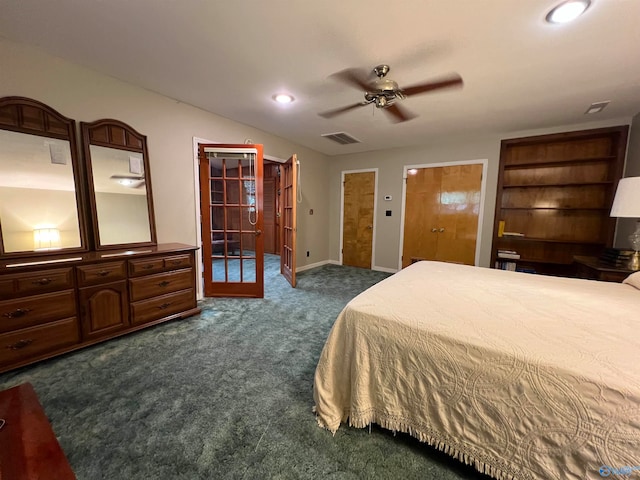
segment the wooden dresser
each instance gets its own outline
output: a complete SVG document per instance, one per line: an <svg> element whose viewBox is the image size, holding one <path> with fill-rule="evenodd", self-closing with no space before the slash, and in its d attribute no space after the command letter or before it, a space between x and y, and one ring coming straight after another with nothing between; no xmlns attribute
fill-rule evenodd
<svg viewBox="0 0 640 480"><path fill-rule="evenodd" d="M0 372L6 371L176 318L184 318L200 312L196 301L195 247L173 243L128 250L110 251L106 250L59 256L6 260L0 261Z"/></svg>

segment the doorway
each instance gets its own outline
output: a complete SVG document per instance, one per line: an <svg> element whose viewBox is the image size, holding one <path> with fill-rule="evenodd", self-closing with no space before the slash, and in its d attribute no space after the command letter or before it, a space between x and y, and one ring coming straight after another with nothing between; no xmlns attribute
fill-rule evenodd
<svg viewBox="0 0 640 480"><path fill-rule="evenodd" d="M401 238L399 268L404 268L417 260L431 260L475 265L479 263L480 246L479 242L484 204L487 160L479 160L466 162L405 166L404 173Z"/></svg>
<svg viewBox="0 0 640 480"><path fill-rule="evenodd" d="M377 183L377 169L367 169L363 170L347 171L342 172L341 247L341 263L345 265L371 269L374 263L375 214Z"/></svg>
<svg viewBox="0 0 640 480"><path fill-rule="evenodd" d="M197 231L198 242L201 246L197 253L198 261L198 298L205 296L229 296L262 297L264 293L264 256L266 243L279 257L287 259L285 264L281 261L281 274L295 288L296 225L299 164L295 154L286 161L270 156L265 159L262 155L262 145L226 145L194 137L194 160L197 173L195 180ZM248 161L246 149L254 147L259 151L262 162L257 159L253 165ZM208 148L210 156L215 152L213 164L218 170L211 170L211 159L202 162L201 147ZM293 200L286 208L283 202L287 190ZM285 177L293 180L285 189ZM211 234L211 244L202 241ZM219 191L228 185L228 191ZM223 228L217 226L222 219ZM240 166L234 165L240 159ZM253 234L253 245L250 238Z"/></svg>
<svg viewBox="0 0 640 480"><path fill-rule="evenodd" d="M263 145L199 144L199 165L202 250L203 261L204 295L209 297L218 296L234 296L262 298L264 294L264 237L262 233L264 220L263 197Z"/></svg>

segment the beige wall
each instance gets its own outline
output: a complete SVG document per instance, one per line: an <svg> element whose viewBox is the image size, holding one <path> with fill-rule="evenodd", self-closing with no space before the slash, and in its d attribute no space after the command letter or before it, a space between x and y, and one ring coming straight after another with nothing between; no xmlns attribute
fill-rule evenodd
<svg viewBox="0 0 640 480"><path fill-rule="evenodd" d="M607 121L586 123L579 125L564 125L551 128L505 133L501 135L490 135L482 137L470 137L449 138L439 141L430 141L428 145L332 157L330 171L330 254L333 261L339 261L340 237L340 225L341 171L377 167L379 171L375 241L375 268L389 270L397 270L399 261L403 166L408 165L455 162L467 160L488 159L488 173L483 222L481 229L480 248L480 266L488 266L490 262L499 160L500 142L504 139L583 129L628 124L632 121L629 117ZM629 162L628 171L632 162L635 169L640 169L640 148L637 148L637 157ZM392 195L393 201L387 201L383 199L385 195ZM384 214L387 209L392 210L392 216L388 217Z"/></svg>
<svg viewBox="0 0 640 480"><path fill-rule="evenodd" d="M633 117L633 123L629 133L629 138L627 154L627 160L624 177L631 177L640 176L640 112ZM615 246L619 248L630 248L628 237L636 228L636 219L618 219L617 226L616 239Z"/></svg>
<svg viewBox="0 0 640 480"><path fill-rule="evenodd" d="M0 187L0 218L2 222L4 248L6 252L19 252L30 251L34 249L34 228L55 228L59 230L60 236L60 248L80 248L81 242L79 232L75 193L72 191L23 188Z"/></svg>
<svg viewBox="0 0 640 480"><path fill-rule="evenodd" d="M199 224L195 216L195 181L193 151L193 137L229 143L243 143L248 138L257 143L262 143L266 154L284 159L297 152L302 168L302 202L299 206L298 229L298 266L325 260L329 257L327 226L329 219L326 195L328 184L327 157L280 138L177 101L54 57L27 46L0 39L0 96L25 96L41 101L76 121L93 121L103 118L114 118L127 123L148 137L153 196L159 242L179 242L195 245ZM305 254L308 249L312 253L308 259ZM315 210L312 217L308 213L310 209Z"/></svg>

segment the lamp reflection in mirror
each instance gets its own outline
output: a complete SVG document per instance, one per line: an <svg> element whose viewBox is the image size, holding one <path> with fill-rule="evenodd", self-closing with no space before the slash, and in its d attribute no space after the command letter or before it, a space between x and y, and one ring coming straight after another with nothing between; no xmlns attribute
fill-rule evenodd
<svg viewBox="0 0 640 480"><path fill-rule="evenodd" d="M42 250L57 249L61 247L60 231L56 228L50 228L37 228L33 230L34 238L34 250Z"/></svg>
<svg viewBox="0 0 640 480"><path fill-rule="evenodd" d="M611 212L611 217L630 218L640 219L640 181L640 177L627 177L620 180L614 200ZM629 236L629 240L634 253L629 261L628 268L632 270L640 270L640 220L636 224L636 230Z"/></svg>

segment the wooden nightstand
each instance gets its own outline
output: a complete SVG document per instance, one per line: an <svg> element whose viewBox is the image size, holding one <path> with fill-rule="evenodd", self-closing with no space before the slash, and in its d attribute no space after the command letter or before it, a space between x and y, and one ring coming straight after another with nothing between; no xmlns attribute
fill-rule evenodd
<svg viewBox="0 0 640 480"><path fill-rule="evenodd" d="M589 279L612 282L621 282L634 271L621 267L614 267L600 261L597 257L575 256L573 261L576 265L576 275L578 278Z"/></svg>

